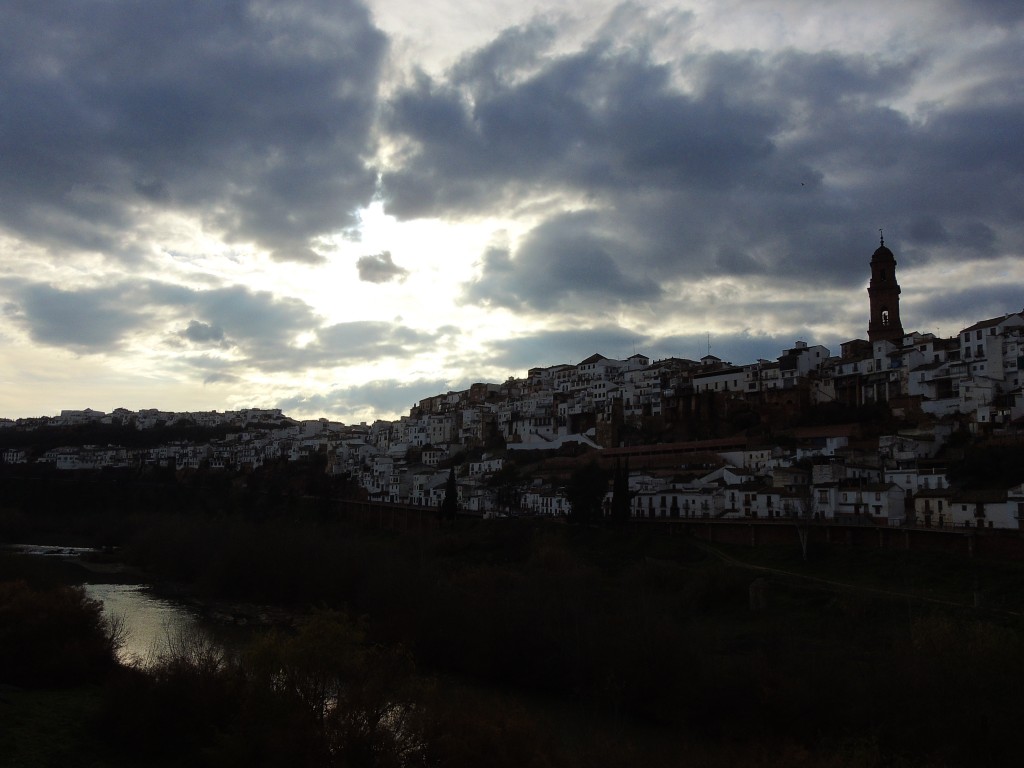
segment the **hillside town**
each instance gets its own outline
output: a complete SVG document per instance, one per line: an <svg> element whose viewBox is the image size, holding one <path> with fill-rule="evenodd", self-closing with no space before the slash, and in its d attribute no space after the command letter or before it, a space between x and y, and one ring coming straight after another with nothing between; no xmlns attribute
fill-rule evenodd
<svg viewBox="0 0 1024 768"><path fill-rule="evenodd" d="M159 466L185 471L255 471L268 462L323 460L327 474L352 478L368 501L440 508L450 476L455 474L460 510L477 516L569 514L564 472L552 471L550 459L576 462L588 457L606 467L627 466L631 515L646 518L803 518L892 526L1019 528L1024 508L1024 484L982 489L956 488L948 479L947 447L963 437L1016 440L1024 423L1021 370L1024 365L1024 310L975 322L950 339L902 328L895 257L882 241L870 260L868 339L852 339L835 351L799 340L774 359L735 365L710 354L698 360L675 358L652 360L640 353L621 360L593 354L577 363L531 368L525 376L423 398L398 420L346 425L324 419L296 421L276 409L175 413L156 410L62 411L59 416L0 421L0 431L18 432L95 424L149 429L159 426L231 427L223 438L205 443L179 441L157 447L63 446L34 455L27 447L8 447L0 456L4 464L46 464L58 470L126 469ZM887 412L889 430L862 421L813 425L803 417L814 412L868 413Z"/></svg>

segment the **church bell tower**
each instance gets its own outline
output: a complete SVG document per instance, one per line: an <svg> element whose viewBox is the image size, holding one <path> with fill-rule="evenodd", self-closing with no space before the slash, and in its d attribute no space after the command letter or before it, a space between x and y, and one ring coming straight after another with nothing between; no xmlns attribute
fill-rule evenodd
<svg viewBox="0 0 1024 768"><path fill-rule="evenodd" d="M870 304L870 318L868 330L868 339L872 342L884 340L899 344L904 334L899 311L899 298L901 291L895 275L896 261L892 251L884 245L884 237L880 237L880 245L871 258L871 276L868 289Z"/></svg>

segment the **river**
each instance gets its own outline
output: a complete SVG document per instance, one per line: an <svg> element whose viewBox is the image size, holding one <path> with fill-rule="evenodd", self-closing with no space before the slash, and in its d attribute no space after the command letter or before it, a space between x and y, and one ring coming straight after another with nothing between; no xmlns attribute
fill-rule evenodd
<svg viewBox="0 0 1024 768"><path fill-rule="evenodd" d="M123 623L124 644L118 654L122 663L149 667L176 642L186 638L201 638L212 642L218 647L239 647L253 630L249 627L239 627L237 621L221 612L218 619L202 615L194 605L158 596L149 584L130 579L120 579L116 568L97 571L87 568L84 557L97 552L89 548L19 544L4 546L6 551L55 563L72 562L82 566L80 578L76 580L89 597L100 602L106 615Z"/></svg>
<svg viewBox="0 0 1024 768"><path fill-rule="evenodd" d="M83 587L89 597L102 603L105 615L124 621L124 643L119 654L122 663L149 666L162 654L168 651L175 640L193 635L196 631L204 631L196 613L184 605L154 596L148 586L139 584L85 583Z"/></svg>

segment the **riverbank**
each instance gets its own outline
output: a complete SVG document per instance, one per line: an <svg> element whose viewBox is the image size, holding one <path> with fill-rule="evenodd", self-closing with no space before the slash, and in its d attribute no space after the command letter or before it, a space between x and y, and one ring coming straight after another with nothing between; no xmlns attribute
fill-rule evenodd
<svg viewBox="0 0 1024 768"><path fill-rule="evenodd" d="M135 624L146 637L133 643L136 647L126 658L138 659L150 655L148 647L142 647L160 635L177 632L195 621L221 641L236 647L246 639L246 633L258 629L284 629L294 627L302 618L301 613L283 607L200 597L187 584L162 581L141 568L123 562L119 551L75 546L24 544L0 545L0 581L20 578L36 586L60 585L85 587L89 596L103 602L106 613L127 622L129 632ZM140 610L148 615L142 619L129 615Z"/></svg>
<svg viewBox="0 0 1024 768"><path fill-rule="evenodd" d="M488 764L487 751L507 750L510 765L616 765L638 761L650 766L677 765L681 754L698 755L700 765L976 766L979 739L994 766L1013 757L1024 663L1017 651L1024 641L1012 592L1024 579L1021 567L902 552L817 547L804 562L795 535L789 547L711 551L688 538L653 535L613 526L546 525L543 521L460 522L437 531L406 537L319 520L153 515L133 522L134 534L121 551L128 563L208 604L271 606L301 620L253 649L240 667L209 666L209 649L192 652L165 674L195 700L196 713L235 735L249 732L273 713L262 688L245 688L265 670L292 658L321 661L334 676L398 696L417 712L416 728L437 759L424 765ZM156 682L140 682L122 695L116 710L162 707L147 697L168 695ZM253 720L226 720L247 696L255 696ZM166 713L169 728L195 728L201 737L206 725ZM225 704L229 712L208 711L203 691ZM978 590L993 609L976 609L970 598ZM880 706L901 717L878 717ZM145 738L166 738L159 728ZM193 706L188 697L174 711Z"/></svg>

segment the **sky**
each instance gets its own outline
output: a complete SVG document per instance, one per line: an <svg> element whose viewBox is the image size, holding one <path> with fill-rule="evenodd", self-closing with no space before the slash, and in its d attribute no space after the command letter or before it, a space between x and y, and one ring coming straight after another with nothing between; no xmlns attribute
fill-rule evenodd
<svg viewBox="0 0 1024 768"><path fill-rule="evenodd" d="M571 0L219 0L46 0L6 0L0 7L0 294L0 417L54 415L63 409L229 410L246 407L282 408L288 416L358 422L400 416L423 397L590 356L718 357L738 364L777 357L798 339L838 350L841 341L866 337L868 265L881 233L897 257L903 328L950 337L973 322L1024 309L1024 4L1016 0L788 0Z"/></svg>

